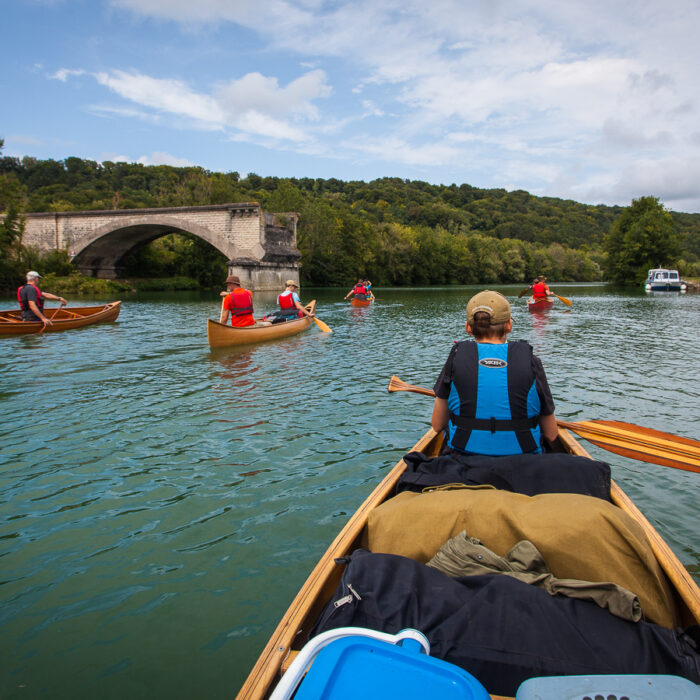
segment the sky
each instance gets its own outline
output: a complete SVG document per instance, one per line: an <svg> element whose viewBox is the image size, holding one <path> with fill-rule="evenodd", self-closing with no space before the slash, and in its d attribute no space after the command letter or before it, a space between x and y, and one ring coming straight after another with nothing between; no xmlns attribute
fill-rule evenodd
<svg viewBox="0 0 700 700"><path fill-rule="evenodd" d="M517 190L589 203L627 205L635 198L652 194L670 210L700 213L700 4L695 0L535 0L0 0L0 130L5 156L63 160L67 157L181 166L194 165L216 172L366 181L386 177Z"/></svg>

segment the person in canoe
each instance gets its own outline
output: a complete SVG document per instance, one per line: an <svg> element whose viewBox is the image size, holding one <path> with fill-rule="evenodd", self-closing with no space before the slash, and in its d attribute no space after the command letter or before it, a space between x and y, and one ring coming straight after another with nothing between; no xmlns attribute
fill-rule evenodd
<svg viewBox="0 0 700 700"><path fill-rule="evenodd" d="M364 280L360 278L357 282L353 288L343 299L347 299L352 296L356 299L365 300L370 299L370 293L365 284Z"/></svg>
<svg viewBox="0 0 700 700"><path fill-rule="evenodd" d="M558 435L553 400L542 364L527 341L507 341L512 328L510 305L506 298L497 292L485 290L471 298L467 306L466 331L475 339L454 343L434 388L436 396L432 417L432 426L437 432L445 430L447 446L456 451L474 454L499 455L542 452L542 437L551 443Z"/></svg>
<svg viewBox="0 0 700 700"><path fill-rule="evenodd" d="M51 320L43 314L45 299L59 301L63 307L67 302L64 298L44 291L42 292L38 286L40 275L37 271L30 271L26 273L26 284L18 288L17 293L22 315L22 320L27 321L41 321L45 326L49 326L53 325Z"/></svg>
<svg viewBox="0 0 700 700"><path fill-rule="evenodd" d="M253 297L251 292L241 286L239 277L235 275L231 275L226 280L227 292L222 292L223 299L220 317L220 323L227 324L230 315L231 319L231 325L235 327L244 327L256 325L253 316Z"/></svg>
<svg viewBox="0 0 700 700"><path fill-rule="evenodd" d="M292 280L287 280L285 284L285 289L277 298L279 309L263 318L272 323L278 323L296 319L306 316L311 318L316 314L308 312L302 304L297 293L298 285Z"/></svg>
<svg viewBox="0 0 700 700"><path fill-rule="evenodd" d="M544 299L554 296L546 283L546 278L544 275L540 275L535 281L532 286L532 298L535 302Z"/></svg>

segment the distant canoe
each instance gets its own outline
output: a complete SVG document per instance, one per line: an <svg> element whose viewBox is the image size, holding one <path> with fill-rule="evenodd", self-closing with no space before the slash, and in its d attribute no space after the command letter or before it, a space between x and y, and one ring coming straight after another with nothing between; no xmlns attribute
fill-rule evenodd
<svg viewBox="0 0 700 700"><path fill-rule="evenodd" d="M62 331L116 320L120 312L121 301L116 301L104 305L85 307L64 307L56 309L45 308L45 315L52 320L52 324L44 329L45 333ZM22 321L20 310L11 310L7 311L0 311L0 336L11 336L30 333L38 333L45 326L39 321Z"/></svg>
<svg viewBox="0 0 700 700"><path fill-rule="evenodd" d="M374 302L374 296L368 299L364 299L352 298L351 301L351 305L354 306L363 307L368 306Z"/></svg>
<svg viewBox="0 0 700 700"><path fill-rule="evenodd" d="M305 316L299 319L266 326L235 327L223 324L207 318L207 334L210 347L215 348L252 344L265 341L279 339L299 333L307 329L314 321L309 317ZM312 300L305 308L311 313L315 311L316 301Z"/></svg>
<svg viewBox="0 0 700 700"><path fill-rule="evenodd" d="M546 298L541 298L536 301L528 300L528 308L530 312L537 312L547 310L553 307L553 301Z"/></svg>

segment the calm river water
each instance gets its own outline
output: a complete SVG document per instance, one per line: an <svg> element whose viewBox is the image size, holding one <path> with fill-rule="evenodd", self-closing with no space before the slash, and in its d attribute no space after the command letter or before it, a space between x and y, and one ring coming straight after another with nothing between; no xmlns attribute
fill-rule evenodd
<svg viewBox="0 0 700 700"><path fill-rule="evenodd" d="M477 288L449 288L376 290L377 304L357 310L341 300L346 290L303 290L302 299L318 299L318 315L335 331L327 336L314 327L300 336L241 350L208 351L205 318L218 316L218 297L192 294L136 296L125 299L119 322L75 331L0 339L0 698L150 698L232 698L307 573L360 502L427 428L433 400L413 394L387 394L390 375L431 388L454 339L463 339L465 302ZM574 301L571 310L558 302L545 316L529 314L515 287L499 287L514 304L514 338L527 338L544 361L560 419L619 419L698 439L699 393L700 295L647 296L595 286L559 285L554 290ZM586 444L591 454L612 463L614 477L659 530L694 576L700 581L700 534L697 525L699 475L620 458ZM272 307L273 295L257 294L257 309Z"/></svg>

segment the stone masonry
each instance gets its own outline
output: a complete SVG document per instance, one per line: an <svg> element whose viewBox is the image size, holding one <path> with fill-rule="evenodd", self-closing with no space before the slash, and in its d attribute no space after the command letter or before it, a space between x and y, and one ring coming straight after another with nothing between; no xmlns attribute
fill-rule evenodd
<svg viewBox="0 0 700 700"><path fill-rule="evenodd" d="M300 254L296 245L297 213L272 214L263 211L257 202L204 206L27 214L23 243L42 250L65 249L70 253L73 262L83 274L106 278L118 278L123 260L133 251L159 237L173 232L190 233L203 239L227 256L229 273L239 275L243 284L254 290L281 289L288 277L298 281Z"/></svg>

